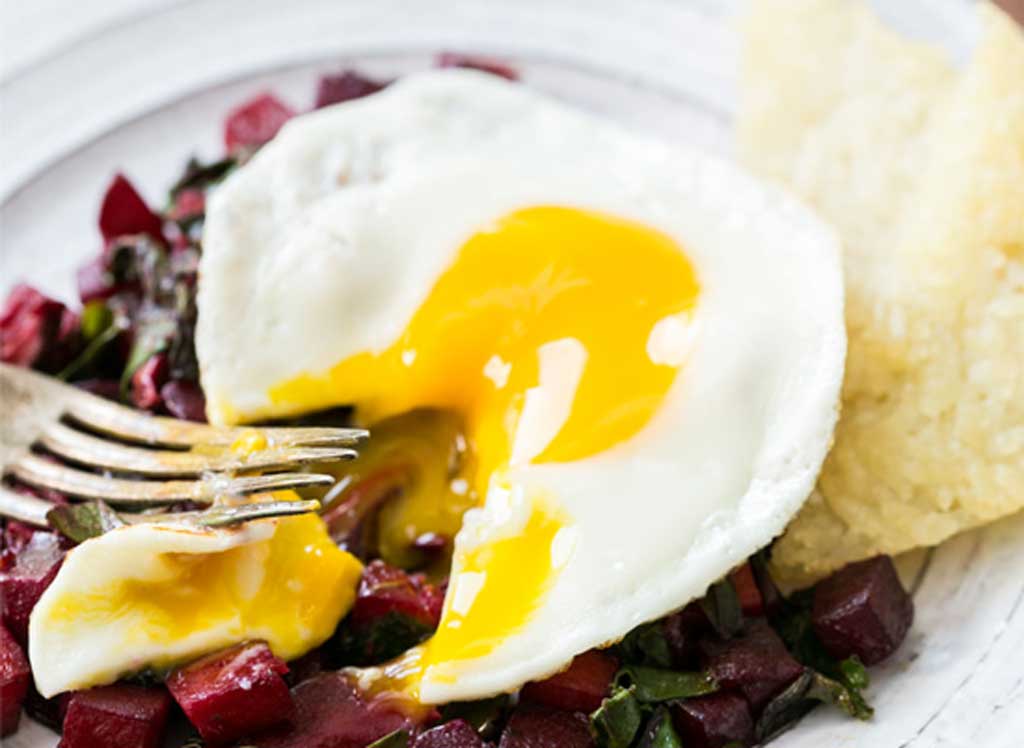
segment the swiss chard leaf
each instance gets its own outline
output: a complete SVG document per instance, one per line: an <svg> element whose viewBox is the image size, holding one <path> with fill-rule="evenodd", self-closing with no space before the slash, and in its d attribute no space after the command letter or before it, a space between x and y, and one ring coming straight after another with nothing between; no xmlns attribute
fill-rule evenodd
<svg viewBox="0 0 1024 748"><path fill-rule="evenodd" d="M671 651L660 621L642 625L632 630L618 645L618 651L623 661L640 665L666 668L671 666Z"/></svg>
<svg viewBox="0 0 1024 748"><path fill-rule="evenodd" d="M757 723L755 730L759 742L766 742L787 729L819 703L832 703L851 717L864 720L869 719L874 710L867 704L858 690L808 668L798 679L766 705Z"/></svg>
<svg viewBox="0 0 1024 748"><path fill-rule="evenodd" d="M409 745L410 734L405 730L398 730L370 744L367 748L407 748Z"/></svg>
<svg viewBox="0 0 1024 748"><path fill-rule="evenodd" d="M238 159L232 155L219 160L205 164L194 158L189 160L182 176L172 187L170 193L172 201L184 189L205 189L223 180L238 164Z"/></svg>
<svg viewBox="0 0 1024 748"><path fill-rule="evenodd" d="M134 341L122 377L122 391L126 393L131 385L131 379L137 369L153 356L168 349L178 328L177 318L172 310L155 307L145 319L137 321Z"/></svg>
<svg viewBox="0 0 1024 748"><path fill-rule="evenodd" d="M418 620L395 611L391 611L370 623L356 627L349 622L343 622L334 638L329 646L334 660L340 665L350 665L365 666L378 664L394 658L421 642L432 633L431 629Z"/></svg>
<svg viewBox="0 0 1024 748"><path fill-rule="evenodd" d="M808 694L809 697L819 701L832 703L852 717L863 720L870 719L873 714L873 708L867 703L858 689L852 688L847 684L815 672Z"/></svg>
<svg viewBox="0 0 1024 748"><path fill-rule="evenodd" d="M807 697L814 676L812 671L806 670L801 676L765 706L755 728L755 732L758 742L766 742L786 730L815 706L815 702Z"/></svg>
<svg viewBox="0 0 1024 748"><path fill-rule="evenodd" d="M91 502L61 505L56 506L47 513L47 520L54 529L77 544L125 524L109 506L100 500Z"/></svg>
<svg viewBox="0 0 1024 748"><path fill-rule="evenodd" d="M629 748L641 725L643 716L640 704L631 689L618 688L613 691L612 695L605 699L600 708L591 715L591 729L598 743L603 748Z"/></svg>
<svg viewBox="0 0 1024 748"><path fill-rule="evenodd" d="M637 748L684 748L681 740L673 725L670 714L665 707L659 707L649 719Z"/></svg>
<svg viewBox="0 0 1024 748"><path fill-rule="evenodd" d="M866 689L870 684L870 679L868 671L857 655L853 655L839 663L839 668L842 674L844 682L850 687L856 689Z"/></svg>
<svg viewBox="0 0 1024 748"><path fill-rule="evenodd" d="M727 577L712 585L700 603L711 624L722 638L729 639L738 634L742 630L743 620L741 604L734 587Z"/></svg>
<svg viewBox="0 0 1024 748"><path fill-rule="evenodd" d="M615 678L615 685L621 688L632 688L636 699L641 703L650 704L705 695L717 691L718 685L708 673L684 672L639 666L627 665L619 670Z"/></svg>

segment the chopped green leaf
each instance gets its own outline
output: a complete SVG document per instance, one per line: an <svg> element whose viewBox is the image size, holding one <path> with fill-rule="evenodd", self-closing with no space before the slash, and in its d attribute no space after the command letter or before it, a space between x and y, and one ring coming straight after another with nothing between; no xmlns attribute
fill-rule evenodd
<svg viewBox="0 0 1024 748"><path fill-rule="evenodd" d="M370 744L367 748L407 748L410 736L408 732L404 730L398 730Z"/></svg>
<svg viewBox="0 0 1024 748"><path fill-rule="evenodd" d="M824 702L830 701L852 717L863 720L871 719L874 710L865 700L858 689L849 687L848 685L819 673L815 671L807 697Z"/></svg>
<svg viewBox="0 0 1024 748"><path fill-rule="evenodd" d="M152 314L144 321L140 321L137 325L134 341L122 377L121 385L124 392L130 387L132 377L137 369L153 356L164 351L169 347L178 327L177 320L172 310L162 309L154 309Z"/></svg>
<svg viewBox="0 0 1024 748"><path fill-rule="evenodd" d="M121 332L127 328L127 324L119 321L108 326L89 340L86 346L76 358L57 374L57 378L63 381L67 381L75 377L93 363L108 344L115 340Z"/></svg>
<svg viewBox="0 0 1024 748"><path fill-rule="evenodd" d="M440 708L443 721L450 721L456 719L462 719L469 723L484 738L496 736L509 700L508 696L503 695L480 701L450 703Z"/></svg>
<svg viewBox="0 0 1024 748"><path fill-rule="evenodd" d="M867 669L856 655L852 656L840 662L839 667L845 682L849 687L856 689L866 689L870 684L870 678Z"/></svg>
<svg viewBox="0 0 1024 748"><path fill-rule="evenodd" d="M108 328L113 323L114 315L106 303L100 300L95 300L87 303L83 308L80 322L82 333L86 340L91 340Z"/></svg>
<svg viewBox="0 0 1024 748"><path fill-rule="evenodd" d="M631 689L618 688L603 701L601 707L591 715L591 727L598 744L604 748L629 748L642 723L642 713L640 705Z"/></svg>
<svg viewBox="0 0 1024 748"><path fill-rule="evenodd" d="M665 707L659 707L648 722L637 748L683 748L682 742L675 729L668 711Z"/></svg>
<svg viewBox="0 0 1024 748"><path fill-rule="evenodd" d="M708 673L686 672L675 671L639 666L625 666L619 670L615 678L615 684L621 688L633 688L636 699L642 703L658 703L677 699L694 697L708 694L718 690L718 685Z"/></svg>
<svg viewBox="0 0 1024 748"><path fill-rule="evenodd" d="M758 742L766 742L786 730L815 706L815 702L807 697L813 680L813 672L806 669L801 676L766 705L755 727L755 732Z"/></svg>
<svg viewBox="0 0 1024 748"><path fill-rule="evenodd" d="M392 610L365 626L353 626L351 621L343 621L334 637L328 645L333 660L340 666L352 665L361 666L375 665L394 658L420 643L433 632L430 628L414 618Z"/></svg>
<svg viewBox="0 0 1024 748"><path fill-rule="evenodd" d="M671 652L660 621L642 625L632 630L618 645L618 649L623 661L635 664L667 668L671 666Z"/></svg>
<svg viewBox="0 0 1024 748"><path fill-rule="evenodd" d="M238 159L233 156L229 156L205 165L194 158L190 159L182 176L172 187L170 192L171 202L183 189L204 189L224 179L238 164Z"/></svg>
<svg viewBox="0 0 1024 748"><path fill-rule="evenodd" d="M47 513L47 520L53 528L74 542L79 543L102 534L125 524L109 506L100 500L91 502L61 505L56 506Z"/></svg>
<svg viewBox="0 0 1024 748"><path fill-rule="evenodd" d="M736 592L731 582L726 578L712 585L705 596L701 601L701 605L715 630L723 638L729 639L738 634L742 628L743 620L741 605Z"/></svg>

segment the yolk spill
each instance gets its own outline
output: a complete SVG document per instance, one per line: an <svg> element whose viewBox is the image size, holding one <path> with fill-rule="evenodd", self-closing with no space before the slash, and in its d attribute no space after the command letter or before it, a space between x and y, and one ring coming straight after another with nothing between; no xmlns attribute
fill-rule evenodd
<svg viewBox="0 0 1024 748"><path fill-rule="evenodd" d="M131 639L126 646L151 645L155 650L215 628L226 632L222 643L206 641L204 649L180 660L184 661L246 638L264 638L278 657L291 660L326 640L351 606L362 567L354 557L338 549L327 534L322 521L314 515L281 518L272 538L216 553L161 553L157 572L142 578L120 579L101 588L63 595L56 603L49 621L54 625L75 626L86 620L96 624L128 617L133 621ZM158 668L174 666L176 661L157 657L147 663Z"/></svg>
<svg viewBox="0 0 1024 748"><path fill-rule="evenodd" d="M452 413L461 418L472 459L459 475L482 498L493 476L522 465L577 460L600 452L637 434L657 411L684 361L676 349L664 356L664 332L685 327L700 292L694 270L680 247L667 235L638 223L604 214L565 207L541 206L516 211L471 236L439 279L395 343L384 351L355 354L325 372L305 374L274 388L269 395L279 412L306 412L335 405L354 404L359 421L372 427L384 419L426 407ZM561 523L537 504L522 534L484 547L455 563L485 576L468 617L453 610L451 592L440 632L427 648L429 657L472 658L525 622L551 584L550 544ZM387 518L410 537L439 529L432 517L442 516L428 501L405 502L398 515ZM449 500L451 491L438 490L434 502Z"/></svg>
<svg viewBox="0 0 1024 748"><path fill-rule="evenodd" d="M552 557L552 546L564 523L541 502L537 502L522 532L478 547L456 560L460 572L452 579L441 626L424 647L421 664L424 669L458 661L472 659L488 654L533 613L553 580L555 563ZM454 678L452 673L438 673L438 679Z"/></svg>

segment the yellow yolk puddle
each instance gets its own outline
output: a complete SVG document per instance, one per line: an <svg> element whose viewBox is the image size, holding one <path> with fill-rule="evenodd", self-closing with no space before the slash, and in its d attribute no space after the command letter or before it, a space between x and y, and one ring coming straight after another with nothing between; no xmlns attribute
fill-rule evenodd
<svg viewBox="0 0 1024 748"><path fill-rule="evenodd" d="M494 474L528 464L575 461L598 453L637 434L658 410L683 363L685 330L700 294L695 273L680 246L667 235L643 225L604 214L564 207L542 206L518 210L476 233L464 244L394 344L380 352L364 352L341 361L327 372L305 374L272 389L269 396L279 411L299 413L342 404L355 405L359 422L373 426L387 418L426 407L451 412L461 418L472 459L460 476L482 498ZM450 592L440 631L417 657L424 663L458 660L483 654L526 621L552 583L551 544L563 522L537 504L522 533L488 544L455 561L456 571L478 574L482 584L467 612L454 610L455 592ZM434 529L429 508L421 501L404 503L388 520L410 537ZM437 502L451 493L441 489Z"/></svg>
<svg viewBox="0 0 1024 748"><path fill-rule="evenodd" d="M420 662L424 669L452 662L480 657L492 651L533 613L553 579L552 546L563 522L538 502L522 532L475 548L458 560L459 574L451 580L452 587L440 627L426 645ZM439 677L451 678L450 674Z"/></svg>
<svg viewBox="0 0 1024 748"><path fill-rule="evenodd" d="M100 625L129 615L133 623L127 646L156 648L177 643L192 635L220 628L227 632L223 642L215 642L185 658L147 660L148 665L162 669L196 657L218 647L236 643L240 636L266 639L275 654L286 660L295 658L326 640L351 606L362 567L354 557L338 549L328 535L321 520L313 514L279 519L275 533L269 539L214 553L162 553L155 571L142 578L118 579L103 588L67 594L58 599L49 619L52 625L72 627L86 621Z"/></svg>

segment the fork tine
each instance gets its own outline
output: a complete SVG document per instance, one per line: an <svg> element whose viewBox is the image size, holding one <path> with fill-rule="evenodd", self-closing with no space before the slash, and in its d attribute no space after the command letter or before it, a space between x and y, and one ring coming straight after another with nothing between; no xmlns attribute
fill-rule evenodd
<svg viewBox="0 0 1024 748"><path fill-rule="evenodd" d="M224 527L247 522L256 519L289 516L317 512L321 507L320 502L313 500L305 501L280 501L249 503L230 506L220 505L199 511L157 514L119 514L122 519L131 524L149 523L195 523L208 528Z"/></svg>
<svg viewBox="0 0 1024 748"><path fill-rule="evenodd" d="M92 430L133 442L150 445L189 447L200 445L229 447L241 436L252 431L252 427L219 428L208 425L148 414L108 401L85 392L78 392L69 398L66 414L73 421ZM305 446L310 447L346 447L356 445L367 438L368 433L365 429L317 427L262 427L257 430L266 437L272 446L283 447Z"/></svg>
<svg viewBox="0 0 1024 748"><path fill-rule="evenodd" d="M243 455L224 449L213 451L209 454L196 451L169 451L149 449L118 444L77 431L61 423L54 423L46 427L38 440L46 449L71 462L111 471L157 477L195 477L207 472L222 472L229 473L279 470L307 464L335 462L354 458L357 454L353 449L329 447L294 447L270 448Z"/></svg>
<svg viewBox="0 0 1024 748"><path fill-rule="evenodd" d="M218 477L189 481L151 481L118 479L85 472L26 453L19 457L9 468L10 474L26 484L55 490L72 496L89 499L100 499L112 505L127 504L163 504L181 501L191 501L204 504L212 503L219 496L245 495L294 488L331 485L335 480L331 475L299 473L279 473L260 476L247 476L232 478Z"/></svg>
<svg viewBox="0 0 1024 748"><path fill-rule="evenodd" d="M47 514L55 505L50 502L31 496L15 492L3 486L0 486L0 516L21 521L42 528L48 527Z"/></svg>

